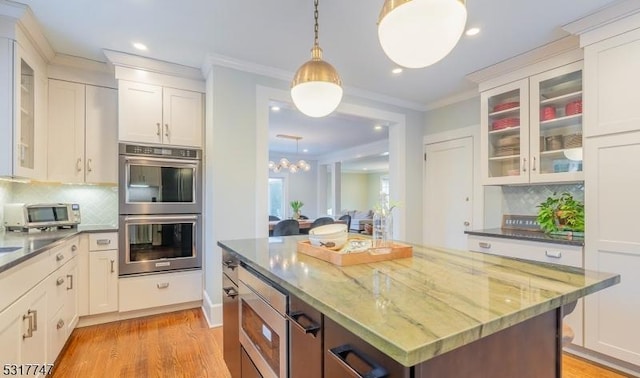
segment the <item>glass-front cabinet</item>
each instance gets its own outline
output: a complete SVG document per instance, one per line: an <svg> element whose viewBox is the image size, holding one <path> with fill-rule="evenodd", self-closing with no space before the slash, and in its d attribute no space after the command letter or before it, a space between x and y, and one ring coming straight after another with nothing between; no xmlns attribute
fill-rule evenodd
<svg viewBox="0 0 640 378"><path fill-rule="evenodd" d="M583 181L582 162L582 62L577 62L482 92L481 97L482 156L483 184L490 185L565 182Z"/></svg>

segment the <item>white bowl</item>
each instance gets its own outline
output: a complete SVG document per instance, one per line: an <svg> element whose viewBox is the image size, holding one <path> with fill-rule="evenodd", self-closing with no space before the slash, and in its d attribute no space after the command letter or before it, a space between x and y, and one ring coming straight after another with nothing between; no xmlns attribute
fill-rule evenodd
<svg viewBox="0 0 640 378"><path fill-rule="evenodd" d="M347 233L347 225L342 223L335 223L331 224L320 226L314 228L309 231L309 235L331 235L336 234Z"/></svg>
<svg viewBox="0 0 640 378"><path fill-rule="evenodd" d="M328 237L324 235L316 236L310 234L309 238L311 245L318 246L323 246L333 250L337 250L343 247L346 243L348 239L348 235L346 232L333 237Z"/></svg>

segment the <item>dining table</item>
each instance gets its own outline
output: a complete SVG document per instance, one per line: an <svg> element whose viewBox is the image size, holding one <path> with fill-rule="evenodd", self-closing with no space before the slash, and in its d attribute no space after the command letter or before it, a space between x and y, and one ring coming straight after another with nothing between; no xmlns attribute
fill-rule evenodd
<svg viewBox="0 0 640 378"><path fill-rule="evenodd" d="M298 219L299 226L301 230L310 228L314 220L315 219ZM282 220L278 220L276 221L269 221L269 231L271 232L277 223L281 221ZM334 223L339 223L346 224L348 223L344 220L335 220Z"/></svg>

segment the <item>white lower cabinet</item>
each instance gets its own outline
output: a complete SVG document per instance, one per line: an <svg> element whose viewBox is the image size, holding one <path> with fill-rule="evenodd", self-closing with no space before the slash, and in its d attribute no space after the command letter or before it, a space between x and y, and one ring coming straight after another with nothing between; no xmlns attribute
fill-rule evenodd
<svg viewBox="0 0 640 378"><path fill-rule="evenodd" d="M47 290L45 282L41 282L26 293L19 299L0 313L0 365L11 364L44 364L48 362L47 353L47 335L48 331L47 322ZM42 376L45 374L34 374L30 372L30 376ZM26 375L26 371L21 372Z"/></svg>
<svg viewBox="0 0 640 378"><path fill-rule="evenodd" d="M143 309L189 302L202 300L202 270L187 271L121 278L119 281L120 292L119 301L119 311L123 312Z"/></svg>
<svg viewBox="0 0 640 378"><path fill-rule="evenodd" d="M94 315L109 312L113 312L118 310L118 250L90 251L89 256L89 314Z"/></svg>
<svg viewBox="0 0 640 378"><path fill-rule="evenodd" d="M581 268L584 267L584 254L582 246L567 245L541 242L472 235L468 235L468 247L469 251L488 253L501 256L509 257ZM570 326L574 333L572 344L580 346L584 345L583 299L580 299L571 313L565 316L563 320L566 324Z"/></svg>

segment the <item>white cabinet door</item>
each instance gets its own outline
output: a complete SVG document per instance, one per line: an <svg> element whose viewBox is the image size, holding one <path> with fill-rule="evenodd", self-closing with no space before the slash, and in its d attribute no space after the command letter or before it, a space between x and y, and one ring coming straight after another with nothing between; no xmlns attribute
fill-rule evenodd
<svg viewBox="0 0 640 378"><path fill-rule="evenodd" d="M149 143L162 143L163 130L162 121L162 87L123 80L120 80L118 94L119 119L118 123L119 131L118 139L122 141Z"/></svg>
<svg viewBox="0 0 640 378"><path fill-rule="evenodd" d="M163 140L164 144L191 146L201 147L202 143L202 123L203 119L202 94L197 92L188 91L171 88L164 88L163 93Z"/></svg>
<svg viewBox="0 0 640 378"><path fill-rule="evenodd" d="M116 311L118 310L118 250L106 250L104 251L91 251L89 254L89 282L90 288L89 309L90 315Z"/></svg>
<svg viewBox="0 0 640 378"><path fill-rule="evenodd" d="M86 117L85 128L85 182L90 183L117 183L118 163L117 93L115 89L86 85L85 110Z"/></svg>
<svg viewBox="0 0 640 378"><path fill-rule="evenodd" d="M85 172L84 152L85 126L85 86L82 84L50 79L49 84L49 130L48 153L48 179L68 183L83 183Z"/></svg>
<svg viewBox="0 0 640 378"><path fill-rule="evenodd" d="M47 313L46 290L45 284L41 283L29 291L20 299L0 313L0 364L43 364L47 362ZM33 370L29 375L33 376ZM41 373L35 376L42 376Z"/></svg>
<svg viewBox="0 0 640 378"><path fill-rule="evenodd" d="M585 269L596 270L621 274L621 283L585 298L585 347L636 365L640 365L640 334L637 327L637 322L640 316L640 237L636 216L640 211L640 197L637 192L640 185L640 171L637 167L637 163L640 159L640 132L636 132L589 138L585 141L585 186L589 192L585 199L586 218L585 233L586 240Z"/></svg>

